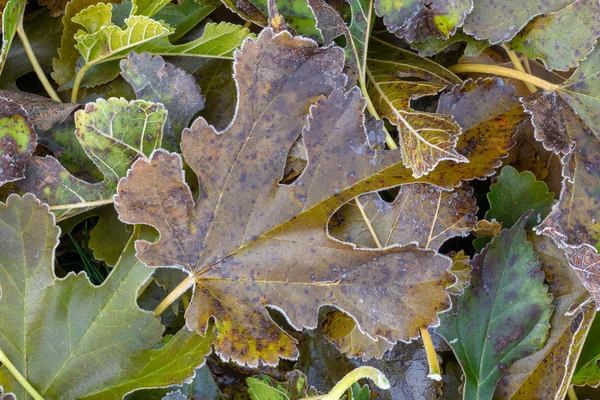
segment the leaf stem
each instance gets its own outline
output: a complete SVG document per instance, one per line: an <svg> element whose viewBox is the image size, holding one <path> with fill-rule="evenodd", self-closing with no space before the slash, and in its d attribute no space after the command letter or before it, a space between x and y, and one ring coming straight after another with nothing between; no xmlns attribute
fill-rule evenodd
<svg viewBox="0 0 600 400"><path fill-rule="evenodd" d="M3 365L14 377L21 385L31 396L34 400L44 400L44 397L41 396L17 369L8 358L2 350L0 350L0 361Z"/></svg>
<svg viewBox="0 0 600 400"><path fill-rule="evenodd" d="M49 206L50 211L59 210L67 210L81 208L92 207L110 204L114 203L112 198L110 199L105 199L92 201L75 203L55 205L53 206Z"/></svg>
<svg viewBox="0 0 600 400"><path fill-rule="evenodd" d="M48 80L41 67L33 51L30 43L26 35L24 30L22 20L17 28L17 32L22 43L28 58L38 78L44 87L47 93L53 100L58 102L62 102L62 101Z"/></svg>
<svg viewBox="0 0 600 400"><path fill-rule="evenodd" d="M567 398L570 400L578 400L575 390L573 385L569 385L567 392Z"/></svg>
<svg viewBox="0 0 600 400"><path fill-rule="evenodd" d="M554 84L530 74L512 69L493 65L481 64L458 64L447 68L454 73L479 73L492 74L517 79L524 82L528 82L536 86L549 92L553 92L560 88L560 85Z"/></svg>
<svg viewBox="0 0 600 400"><path fill-rule="evenodd" d="M194 275L188 275L174 290L169 293L165 299L155 308L154 312L154 316L158 317L173 303L190 288L192 287L195 281Z"/></svg>
<svg viewBox="0 0 600 400"><path fill-rule="evenodd" d="M304 400L339 400L354 383L361 379L366 378L371 380L380 388L386 390L390 388L390 383L383 373L374 367L366 366L362 366L353 370L343 377L332 389L327 395L309 397Z"/></svg>
<svg viewBox="0 0 600 400"><path fill-rule="evenodd" d="M419 329L421 335L426 353L429 366L429 373L428 377L436 381L442 381L441 371L435 349L430 335L427 329L423 328Z"/></svg>
<svg viewBox="0 0 600 400"><path fill-rule="evenodd" d="M76 103L77 101L78 93L81 83L86 72L90 67L90 65L89 64L85 64L77 73L75 79L71 94L71 103Z"/></svg>
<svg viewBox="0 0 600 400"><path fill-rule="evenodd" d="M378 248L382 248L384 246L382 246L372 225L364 210L364 208L361 203L358 196L354 200L371 234Z"/></svg>
<svg viewBox="0 0 600 400"><path fill-rule="evenodd" d="M529 73L525 69L518 56L512 49L505 44L502 45L502 46L506 52L510 59L515 69L519 71L525 73ZM530 93L534 93L538 90L532 83L528 82L524 82L526 86Z"/></svg>

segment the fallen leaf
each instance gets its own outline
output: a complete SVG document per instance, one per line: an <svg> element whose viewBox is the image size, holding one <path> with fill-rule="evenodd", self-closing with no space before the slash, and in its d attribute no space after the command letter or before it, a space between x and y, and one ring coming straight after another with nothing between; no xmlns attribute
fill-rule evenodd
<svg viewBox="0 0 600 400"><path fill-rule="evenodd" d="M399 191L393 203L387 203L376 192L360 196L357 201L346 203L338 213L344 222L339 226L330 226L329 233L334 237L346 242L351 242L363 247L376 248L378 246L371 232L372 229L382 247L415 243L422 248L438 249L448 239L455 236L467 236L475 224L477 209L472 189L458 189L452 192L444 191L435 186L427 184L401 185ZM363 211L369 222L369 226L363 217Z"/></svg>
<svg viewBox="0 0 600 400"><path fill-rule="evenodd" d="M37 136L25 110L20 104L0 96L0 185L21 179L25 176L25 171L26 165L37 145Z"/></svg>
<svg viewBox="0 0 600 400"><path fill-rule="evenodd" d="M251 377L247 378L248 392L252 400L263 400L267 399L274 400L298 400L303 399L309 396L319 395L317 391L310 388L305 375L301 371L294 370L286 375L287 381L283 382L279 382L273 378L267 376Z"/></svg>
<svg viewBox="0 0 600 400"><path fill-rule="evenodd" d="M75 115L76 135L85 152L103 174L103 182L91 183L75 178L53 157L35 157L29 160L27 178L18 182L19 187L28 192L33 193L50 205L66 205L98 200L109 200L115 192L118 180L125 175L130 164L139 157L147 157L161 144L163 128L166 117L166 111L162 105L139 100L129 102L124 99L113 98L108 100L99 99L96 103L88 103L83 110L77 111ZM81 212L86 211L86 207L65 207L54 212L60 220Z"/></svg>
<svg viewBox="0 0 600 400"><path fill-rule="evenodd" d="M528 215L519 220L512 228L503 230L472 262L471 285L465 289L464 294L456 299L450 312L441 315L441 324L435 331L443 336L451 346L462 367L466 379L463 398L491 398L498 383L503 375L516 361L537 351L543 347L549 336L552 297L543 281L544 277L539 260L532 246L526 239L525 225Z"/></svg>
<svg viewBox="0 0 600 400"><path fill-rule="evenodd" d="M194 77L166 62L159 56L152 56L148 53L143 53L139 55L131 51L128 57L120 62L122 76L134 89L138 99L162 104L168 112L163 139L172 151L177 148L181 138L181 131L187 126L194 115L204 107L204 99L200 92L200 87L196 85Z"/></svg>
<svg viewBox="0 0 600 400"><path fill-rule="evenodd" d="M541 181L537 181L534 175L529 171L524 171L520 173L511 166L505 166L501 171L495 183L490 186L490 190L487 196L490 205L490 209L486 212L485 217L488 220L494 220L501 223L503 228L511 228L520 218L524 214L529 210L533 210L526 222L525 229L531 229L540 224L546 217L555 201L553 193L548 191L547 185Z"/></svg>
<svg viewBox="0 0 600 400"><path fill-rule="evenodd" d="M293 328L316 327L319 307L332 305L353 315L360 327L372 337L393 342L417 336L417 328L437 323L437 314L448 307L448 297L444 289L455 280L447 271L451 263L446 257L412 246L362 251L328 238L325 228L330 215L346 201L365 191L380 189L389 183L376 173L400 162L397 152L372 150L367 143L362 114L365 104L357 88L344 93L343 52L335 47L318 48L314 42L265 29L257 41L247 41L236 61L235 74L240 92L236 118L225 132L217 134L201 117L183 134L182 149L186 162L199 178L201 194L196 202L182 178L181 161L178 155L156 150L149 160L139 160L120 183L115 201L121 219L127 223L153 225L161 234L157 243L141 241L137 244L138 257L150 266L179 266L193 275L195 282L194 297L186 313L187 325L202 333L213 316L219 332L214 348L222 359L250 365L259 363L276 364L279 358L297 358L295 340L281 331L270 319L265 307L276 307L284 312ZM310 162L300 177L290 185L279 185L287 154L301 131ZM315 301L299 307L295 294ZM314 254L300 263L299 254ZM305 126L304 117L315 99Z"/></svg>
<svg viewBox="0 0 600 400"><path fill-rule="evenodd" d="M600 354L600 345L597 340L600 329L600 319L594 319L584 344L576 367L576 371L571 381L572 384L580 386L587 385L593 387L598 387L600 384L600 370L599 366Z"/></svg>
<svg viewBox="0 0 600 400"><path fill-rule="evenodd" d="M542 6L536 2L529 2L517 0L503 0L500 4L495 0L473 0L474 7L471 13L467 15L463 28L466 33L473 36L477 39L487 39L492 44L510 41L533 17L547 13L558 11L572 3L574 0L545 0Z"/></svg>
<svg viewBox="0 0 600 400"><path fill-rule="evenodd" d="M533 59L540 59L547 68L553 70L566 71L577 66L592 50L600 33L597 22L600 17L600 4L595 0L577 0L559 11L536 17L511 40L511 47Z"/></svg>
<svg viewBox="0 0 600 400"><path fill-rule="evenodd" d="M485 40L477 40L470 36L459 30L449 38L446 40L431 36L424 38L423 40L414 42L410 44L414 50L418 50L418 54L422 57L427 57L435 55L455 43L465 42L466 46L463 55L466 57L475 57L481 54L484 50L491 45Z"/></svg>
<svg viewBox="0 0 600 400"><path fill-rule="evenodd" d="M545 278L553 298L554 311L550 320L550 335L544 347L528 356L517 361L509 367L496 389L494 398L503 399L564 399L575 368L578 356L595 314L592 308L580 308L573 312L574 305L582 304L590 297L574 271L569 265L563 251L558 248L549 237L532 234L528 237L540 259Z"/></svg>
<svg viewBox="0 0 600 400"><path fill-rule="evenodd" d="M27 2L24 0L9 0L5 2L3 9L0 11L2 23L0 27L2 32L2 43L0 49L0 73L1 73L5 64L11 45L22 19L25 8Z"/></svg>
<svg viewBox="0 0 600 400"><path fill-rule="evenodd" d="M392 0L375 0L375 9L378 16L382 17L387 29L398 37L406 39L408 42L419 41L429 37L434 37L447 40L463 24L465 17L473 8L473 0L438 0L427 2L420 0L412 0L401 2L396 2Z"/></svg>
<svg viewBox="0 0 600 400"><path fill-rule="evenodd" d="M472 270L470 257L462 250L452 255L451 253L452 261L453 261L451 269L452 274L456 276L457 280L455 284L448 289L448 292L453 295L458 296L463 294L465 289L469 286L470 282L471 272Z"/></svg>
<svg viewBox="0 0 600 400"><path fill-rule="evenodd" d="M30 121L37 130L49 130L56 124L61 123L67 119L79 106L78 104L64 103L57 102L46 97L20 91L0 90L0 97L16 102L24 108Z"/></svg>
<svg viewBox="0 0 600 400"><path fill-rule="evenodd" d="M455 150L458 138L461 132L460 128L452 118L443 115L412 110L409 100L436 94L452 83L456 83L456 79L450 72L430 61L408 52L382 42L373 41L369 47L367 78L369 85L369 95L381 117L385 117L398 128L399 144L404 165L412 170L416 179L434 170L440 161L447 160L466 164L470 161ZM406 69L411 71L410 75L402 72ZM416 73L419 64L423 67ZM405 79L408 75L412 79ZM414 78L424 79L419 81Z"/></svg>
<svg viewBox="0 0 600 400"><path fill-rule="evenodd" d="M54 273L54 251L58 243L59 230L54 223L54 216L33 195L27 194L23 198L11 194L5 204L0 204L0 219L3 225L0 231L1 283L0 317L4 323L0 328L0 346L18 370L39 393L48 398L120 399L127 393L140 388L165 386L188 379L210 351L211 333L204 338L184 329L158 349L152 349L160 341L164 329L151 313L140 310L136 304L137 290L151 276L152 271L136 259L132 240L107 280L99 288L91 285L85 274L71 274L61 280L56 279ZM25 391L5 368L0 367L0 385L12 388L18 398L26 398ZM140 237L139 228L133 237Z"/></svg>

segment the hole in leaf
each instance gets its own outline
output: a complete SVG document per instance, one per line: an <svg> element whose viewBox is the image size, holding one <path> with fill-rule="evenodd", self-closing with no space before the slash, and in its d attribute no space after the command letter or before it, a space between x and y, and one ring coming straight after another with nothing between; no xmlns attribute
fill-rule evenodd
<svg viewBox="0 0 600 400"><path fill-rule="evenodd" d="M300 135L289 150L286 161L283 177L279 183L283 185L289 185L297 180L304 170L307 164L307 152L302 139L302 135Z"/></svg>

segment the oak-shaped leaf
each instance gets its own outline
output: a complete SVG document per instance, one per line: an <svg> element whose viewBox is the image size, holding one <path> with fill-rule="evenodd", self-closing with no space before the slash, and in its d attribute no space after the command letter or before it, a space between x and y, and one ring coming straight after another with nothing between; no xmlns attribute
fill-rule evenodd
<svg viewBox="0 0 600 400"><path fill-rule="evenodd" d="M460 189L450 192L428 184L401 185L397 195L393 202L389 203L384 200L376 193L364 194L354 201L346 204L338 212L343 222L337 226L330 226L329 233L340 240L354 243L362 247L376 247L381 246L417 244L422 248L439 249L443 242L452 237L468 235L475 224L477 209L471 189ZM368 223L364 220L363 213L368 217Z"/></svg>
<svg viewBox="0 0 600 400"><path fill-rule="evenodd" d="M77 203L102 200L109 201L114 193L119 179L125 175L131 163L139 157L146 157L161 145L163 130L166 118L166 111L162 105L139 100L129 102L124 99L111 98L107 100L100 99L94 103L88 103L84 109L75 112L75 134L86 154L103 174L103 180L95 184L79 179L72 175L52 156L34 157L28 162L26 178L18 182L20 188L35 195L52 206L64 206L54 211L58 218L63 219L84 211L87 207L74 208L67 206Z"/></svg>
<svg viewBox="0 0 600 400"><path fill-rule="evenodd" d="M415 179L425 175L434 170L440 161L447 160L462 163L469 163L468 159L456 151L457 141L462 130L451 117L443 115L418 111L411 108L410 103L411 99L437 94L447 86L460 82L451 72L431 61L383 42L371 40L367 62L368 72L369 94L381 116L386 118L398 128L399 143L405 167L412 169Z"/></svg>
<svg viewBox="0 0 600 400"><path fill-rule="evenodd" d="M598 21L600 17L600 4L594 0L577 0L559 11L536 17L511 40L511 47L533 59L540 59L548 69L566 71L577 66L592 50L600 34L598 27Z"/></svg>
<svg viewBox="0 0 600 400"><path fill-rule="evenodd" d="M363 120L365 101L356 87L344 93L344 51L334 46L320 48L312 41L265 29L256 41L249 39L236 57L235 72L239 93L236 117L225 131L218 133L201 117L183 132L181 149L186 163L198 177L200 193L196 201L183 179L180 156L159 149L147 160L138 159L119 185L115 205L122 220L128 223L152 225L160 232L160 239L154 243L138 241L137 256L150 266L180 266L194 277L194 297L186 312L187 326L203 333L213 317L219 333L215 342L215 351L224 359L255 366L260 361L275 365L280 357L295 359L298 355L294 339L283 332L270 319L266 307L280 308L294 328L315 328L320 307L330 305L347 312L370 337L393 342L415 338L418 328L437 324L437 313L447 309L450 300L444 289L455 281L448 271L451 260L432 251L410 246L358 251L348 244L330 239L326 232L327 220L343 203L361 193L399 184L404 176L378 174L397 166L404 171L398 151L375 151L368 145ZM302 175L289 185L280 184L288 151L301 133L307 150L308 164Z"/></svg>
<svg viewBox="0 0 600 400"><path fill-rule="evenodd" d="M536 2L530 2L518 0L503 0L500 4L494 0L473 0L473 11L467 15L463 28L464 31L478 39L487 39L490 43L495 44L509 41L535 16L558 11L573 2L573 0L549 0L545 1L541 4Z"/></svg>
<svg viewBox="0 0 600 400"><path fill-rule="evenodd" d="M37 145L37 135L29 119L26 110L16 102L0 96L0 185L9 182L15 181L23 178L28 160L30 159Z"/></svg>
<svg viewBox="0 0 600 400"><path fill-rule="evenodd" d="M134 239L130 242L111 274L101 286L93 286L84 273L72 274L58 281L54 274L54 251L58 243L59 230L47 205L40 203L31 193L22 197L10 195L5 204L0 204L0 255L2 268L0 272L0 317L3 322L0 326L0 348L23 376L43 397L50 398L121 399L125 394L141 388L167 386L188 379L210 351L211 331L204 337L184 329L168 340L161 338L164 328L151 314L138 308L136 301L138 289L150 278L152 271L135 258ZM17 398L27 398L26 392L16 381L5 367L0 367L0 386L16 394ZM136 229L134 238L154 236Z"/></svg>
<svg viewBox="0 0 600 400"><path fill-rule="evenodd" d="M496 389L494 398L503 399L560 399L564 398L575 369L578 357L595 315L593 308L588 306L579 307L590 297L574 270L570 267L563 251L549 238L543 235L528 234L528 239L532 244L542 264L542 270L553 298L554 311L550 320L550 335L544 347L528 356L517 361L507 370Z"/></svg>
<svg viewBox="0 0 600 400"><path fill-rule="evenodd" d="M200 88L196 83L193 76L165 61L161 56L153 56L145 52L140 55L131 51L127 58L120 62L122 76L134 89L138 99L162 104L168 112L164 135L165 144L169 143L173 150L177 148L180 141L182 129L187 126L194 115L204 107L204 98L201 94Z"/></svg>
<svg viewBox="0 0 600 400"><path fill-rule="evenodd" d="M442 39L448 39L463 23L466 16L473 8L473 0L438 0L427 2L420 0L412 0L399 2L391 0L375 0L375 9L378 16L382 17L387 29L398 37L403 38L410 42L422 40L431 37Z"/></svg>
<svg viewBox="0 0 600 400"><path fill-rule="evenodd" d="M503 230L472 262L471 285L465 289L464 294L456 299L450 312L441 316L441 324L435 331L442 335L451 346L463 369L465 376L464 399L476 399L491 398L498 383L505 371L516 361L542 348L548 339L549 321L552 311L552 297L544 283L544 275L541 269L541 265L531 243L527 241L524 227L528 216L526 213L512 228Z"/></svg>

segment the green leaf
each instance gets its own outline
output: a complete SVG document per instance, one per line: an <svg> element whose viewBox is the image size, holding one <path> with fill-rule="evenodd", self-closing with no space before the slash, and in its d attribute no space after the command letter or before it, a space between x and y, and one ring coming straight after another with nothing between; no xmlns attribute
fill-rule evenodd
<svg viewBox="0 0 600 400"><path fill-rule="evenodd" d="M0 347L21 373L43 396L50 398L75 398L120 399L127 393L140 388L157 387L178 383L193 375L193 370L204 362L204 358L210 351L211 333L204 338L184 329L158 349L152 348L160 341L164 329L151 313L143 311L136 305L137 289L152 275L152 270L136 259L133 239L129 244L111 274L101 286L92 286L84 273L57 280L53 273L54 256L59 230L54 224L54 216L32 195L28 194L22 198L12 194L5 204L0 204L0 255L1 259L0 280L2 295L0 302ZM23 389L16 385L3 366L0 370L0 385L11 388L19 398L26 398ZM133 237L153 237L138 230Z"/></svg>
<svg viewBox="0 0 600 400"><path fill-rule="evenodd" d="M525 229L531 229L542 222L546 217L555 201L554 193L548 191L547 185L542 181L537 181L534 175L529 171L524 171L520 173L514 168L510 166L505 166L498 177L496 183L492 184L489 192L487 196L490 204L490 208L485 215L485 219L490 220L494 219L502 224L502 228L511 228L519 219L524 214L529 210L533 210L525 225Z"/></svg>
<svg viewBox="0 0 600 400"><path fill-rule="evenodd" d="M463 24L465 17L471 10L473 6L473 0L440 0L428 3L421 0L398 1L390 0L375 0L375 9L378 16L382 17L387 29L398 37L403 38L410 42L423 40L430 37L434 37L445 40L455 33L457 28Z"/></svg>
<svg viewBox="0 0 600 400"><path fill-rule="evenodd" d="M204 107L204 98L200 93L200 88L196 83L194 77L166 62L159 56L152 57L149 53L138 54L131 52L127 59L121 61L121 75L134 89L138 99L162 104L168 112L164 134L165 138L165 147L174 150L178 148L183 128L187 127L193 116Z"/></svg>
<svg viewBox="0 0 600 400"><path fill-rule="evenodd" d="M438 64L386 43L373 40L369 47L367 66L369 95L381 117L385 117L397 127L399 136L399 144L404 165L412 170L414 178L418 178L431 172L441 161L448 160L460 163L468 163L468 159L456 151L456 146L461 130L452 117L413 110L410 106L410 100L425 96L437 94L448 85L459 82L458 78Z"/></svg>
<svg viewBox="0 0 600 400"><path fill-rule="evenodd" d="M175 32L169 36L170 42L175 42L182 38L182 37L217 8L221 3L217 0L207 0L203 1L191 0L183 0L183 2L176 4L172 4L161 9L152 17L159 21L163 21L171 27Z"/></svg>
<svg viewBox="0 0 600 400"><path fill-rule="evenodd" d="M588 385L596 388L600 383L600 369L599 365L600 357L600 342L598 339L600 336L600 317L596 316L589 331L588 336L583 347L576 367L576 371L570 383L577 385Z"/></svg>
<svg viewBox="0 0 600 400"><path fill-rule="evenodd" d="M526 26L511 42L512 48L532 58L540 59L548 69L554 70L565 71L577 66L592 50L600 33L598 29L598 21L600 17L600 3L595 0L577 0L562 10L537 17Z"/></svg>
<svg viewBox="0 0 600 400"><path fill-rule="evenodd" d="M133 6L131 10L131 15L139 15L144 16L151 17L158 12L170 2L170 0L133 0Z"/></svg>
<svg viewBox="0 0 600 400"><path fill-rule="evenodd" d="M25 8L27 2L24 0L8 0L5 5L4 9L0 11L2 22L1 28L2 30L2 42L0 50L0 74L1 74L7 58L11 45L22 19Z"/></svg>
<svg viewBox="0 0 600 400"><path fill-rule="evenodd" d="M26 165L37 145L37 136L25 110L22 106L15 102L4 97L0 97L0 185L21 179L24 177Z"/></svg>
<svg viewBox="0 0 600 400"><path fill-rule="evenodd" d="M279 382L273 378L268 376L254 377L250 377L246 379L248 387L248 392L252 400L300 400L309 396L313 396L319 394L313 389L309 389L308 383L306 377L302 372L295 370L287 374L287 381L283 382Z"/></svg>
<svg viewBox="0 0 600 400"><path fill-rule="evenodd" d="M427 57L432 56L440 52L455 43L464 42L466 43L466 47L464 51L463 55L467 57L476 57L488 47L490 46L488 42L483 40L478 40L470 36L459 30L447 40L442 39L432 36L427 37L420 41L417 41L410 44L414 50L418 50L418 54L423 57Z"/></svg>
<svg viewBox="0 0 600 400"><path fill-rule="evenodd" d="M494 44L501 42L506 42L510 40L535 16L557 11L571 4L574 0L547 0L542 3L531 1L531 2L519 0L502 0L500 4L495 0L473 0L473 11L466 17L463 29L466 33L473 36L477 39L485 39Z"/></svg>
<svg viewBox="0 0 600 400"><path fill-rule="evenodd" d="M542 348L548 338L549 320L552 313L552 298L543 282L544 278L538 258L526 237L525 226L527 219L524 215L512 228L504 230L492 240L491 244L473 259L472 266L471 285L466 288L463 295L455 299L453 307L449 312L441 315L441 322L436 331L443 336L451 346L463 369L466 378L463 399L490 399L501 376L514 362Z"/></svg>
<svg viewBox="0 0 600 400"><path fill-rule="evenodd" d="M33 157L28 165L29 171L25 179L18 182L19 187L34 194L51 205L62 205L101 200L109 200L115 192L118 180L125 175L130 164L139 157L145 158L161 145L163 128L166 118L166 111L162 105L139 100L129 102L124 99L112 98L108 100L99 99L96 103L88 103L85 108L75 113L76 136L87 155L104 175L101 183L89 183L73 176L53 157ZM64 219L72 215L85 211L86 207L71 209L67 208L55 211L58 219Z"/></svg>

